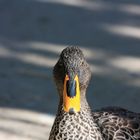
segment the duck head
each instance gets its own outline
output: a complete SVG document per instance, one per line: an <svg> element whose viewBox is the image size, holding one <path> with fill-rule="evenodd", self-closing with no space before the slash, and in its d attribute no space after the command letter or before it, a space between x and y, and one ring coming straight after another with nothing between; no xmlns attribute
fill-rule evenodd
<svg viewBox="0 0 140 140"><path fill-rule="evenodd" d="M91 76L91 72L88 64L86 61L82 52L78 47L68 47L64 49L60 55L60 57L58 61L54 67L53 73L55 82L59 93L60 99L61 103L62 101L63 110L68 113L73 114L77 112L80 112L81 104L81 100L82 96L84 98L89 81Z"/></svg>

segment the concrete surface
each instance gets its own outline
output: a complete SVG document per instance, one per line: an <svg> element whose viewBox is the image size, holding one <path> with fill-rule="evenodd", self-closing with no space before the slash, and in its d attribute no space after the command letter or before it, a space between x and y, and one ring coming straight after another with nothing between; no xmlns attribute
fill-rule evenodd
<svg viewBox="0 0 140 140"><path fill-rule="evenodd" d="M6 108L2 108L1 110L0 108L0 140L44 140L48 139L48 137L53 120L54 122L54 117L50 115L47 115L42 113L38 113L31 111L22 110Z"/></svg>
<svg viewBox="0 0 140 140"><path fill-rule="evenodd" d="M93 73L93 77L89 86L87 95L89 103L93 109L108 106L120 106L136 112L140 112L140 29L140 1L136 0L70 0L4 0L0 0L0 139L3 140L43 140L48 139L48 135L57 109L58 98L52 76L52 69L57 60L62 49L69 45L78 45L83 51L87 60L90 64ZM42 121L42 117L39 116L43 116L43 124Z"/></svg>

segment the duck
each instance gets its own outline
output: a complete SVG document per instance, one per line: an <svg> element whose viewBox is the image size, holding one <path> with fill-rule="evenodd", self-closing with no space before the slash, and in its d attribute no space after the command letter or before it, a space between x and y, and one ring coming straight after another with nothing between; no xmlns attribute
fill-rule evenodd
<svg viewBox="0 0 140 140"><path fill-rule="evenodd" d="M72 47L67 47L62 51L58 60L53 69L53 75L59 97L58 109L55 120L50 133L49 140L127 140L140 140L140 113L135 113L119 107L109 107L103 108L99 110L92 111L91 107L90 107L86 98L86 92L92 75L89 64L87 62L81 49L75 46L70 46Z"/></svg>

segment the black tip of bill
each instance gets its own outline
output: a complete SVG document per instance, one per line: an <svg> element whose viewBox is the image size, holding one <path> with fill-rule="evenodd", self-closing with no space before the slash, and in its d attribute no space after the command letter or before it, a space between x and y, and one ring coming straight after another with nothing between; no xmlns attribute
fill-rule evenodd
<svg viewBox="0 0 140 140"><path fill-rule="evenodd" d="M76 96L76 81L74 80L70 81L72 80L68 80L66 84L67 88L67 93L68 97L72 98Z"/></svg>

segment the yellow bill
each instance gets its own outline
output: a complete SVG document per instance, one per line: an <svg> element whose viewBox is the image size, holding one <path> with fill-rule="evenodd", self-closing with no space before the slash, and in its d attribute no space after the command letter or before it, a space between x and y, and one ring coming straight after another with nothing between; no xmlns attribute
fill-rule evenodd
<svg viewBox="0 0 140 140"><path fill-rule="evenodd" d="M80 111L80 95L79 80L77 74L73 80L70 80L69 76L67 74L65 77L64 83L63 98L63 107L65 112L67 112L71 113L75 112L75 113Z"/></svg>

